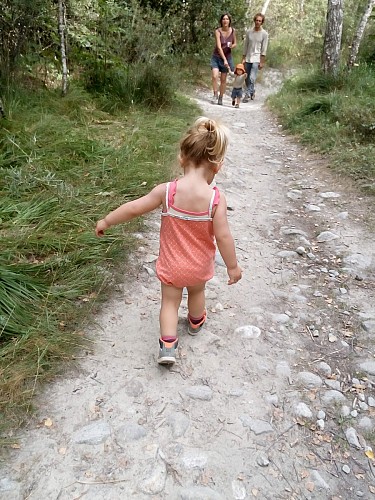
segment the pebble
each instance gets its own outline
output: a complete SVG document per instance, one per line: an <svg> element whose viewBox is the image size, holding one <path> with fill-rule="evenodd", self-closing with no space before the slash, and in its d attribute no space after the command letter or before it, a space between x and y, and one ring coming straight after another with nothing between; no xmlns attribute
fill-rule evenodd
<svg viewBox="0 0 375 500"><path fill-rule="evenodd" d="M319 410L317 414L318 419L324 420L326 418L326 414L323 410Z"/></svg>
<svg viewBox="0 0 375 500"><path fill-rule="evenodd" d="M350 445L358 449L361 449L361 447L357 434L356 430L352 427L348 427L344 432L347 440Z"/></svg>
<svg viewBox="0 0 375 500"><path fill-rule="evenodd" d="M319 193L319 196L325 199L333 198L337 198L341 196L339 193L333 192L321 192L323 193Z"/></svg>
<svg viewBox="0 0 375 500"><path fill-rule="evenodd" d="M318 426L320 430L324 430L325 424L324 420L320 419L318 419L317 422L317 426Z"/></svg>
<svg viewBox="0 0 375 500"><path fill-rule="evenodd" d="M257 326L251 325L245 325L240 327L239 327L234 331L235 335L240 335L242 339L243 338L251 339L255 339L259 338L261 334L261 330Z"/></svg>
<svg viewBox="0 0 375 500"><path fill-rule="evenodd" d="M332 372L332 370L330 366L325 362L319 362L316 366L318 371L322 374L326 376L331 376Z"/></svg>
<svg viewBox="0 0 375 500"><path fill-rule="evenodd" d="M343 465L342 469L344 473L349 474L351 470L349 466L345 464L346 465Z"/></svg>
<svg viewBox="0 0 375 500"><path fill-rule="evenodd" d="M208 386L204 385L199 385L201 386L195 386L185 389L185 394L191 398L192 399L200 400L205 401L209 401L211 400L213 396L213 392L212 391Z"/></svg>
<svg viewBox="0 0 375 500"><path fill-rule="evenodd" d="M107 439L111 434L111 429L108 423L104 421L97 421L93 423L83 427L74 433L72 439L73 443L82 444L96 445L101 443Z"/></svg>
<svg viewBox="0 0 375 500"><path fill-rule="evenodd" d="M307 419L311 419L313 416L312 412L306 404L302 402L295 404L293 408L294 412L294 414L298 417L306 418Z"/></svg>
<svg viewBox="0 0 375 500"><path fill-rule="evenodd" d="M317 237L317 241L320 242L327 242L332 241L339 238L339 236L334 233L330 231L322 231Z"/></svg>

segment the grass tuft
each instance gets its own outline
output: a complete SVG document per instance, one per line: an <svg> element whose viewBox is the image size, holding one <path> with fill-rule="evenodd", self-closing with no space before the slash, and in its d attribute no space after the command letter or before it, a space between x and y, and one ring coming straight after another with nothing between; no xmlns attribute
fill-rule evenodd
<svg viewBox="0 0 375 500"><path fill-rule="evenodd" d="M103 239L96 238L94 232L95 221L123 202L142 196L158 183L169 179L176 159L178 140L198 111L188 99L173 94L167 108L153 112L150 106L124 108L113 106L111 113L103 111L103 99L74 86L66 98L61 98L58 92L42 90L13 90L6 98L8 119L0 121L0 257L0 428L4 430L14 423L20 424L32 407L33 396L40 383L59 372L62 361L72 360L77 348L87 344L81 329L109 292L108 286L115 280L114 269L124 270L128 256L137 243L133 233L143 228L142 218L114 228ZM142 91L148 96L154 73L150 73L148 82Z"/></svg>
<svg viewBox="0 0 375 500"><path fill-rule="evenodd" d="M368 193L374 194L375 176L374 152L375 134L375 68L363 65L348 72L344 70L335 77L324 75L320 71L314 70L298 74L286 82L279 93L269 98L269 105L278 115L285 128L300 138L301 142L315 151L329 155L332 168L344 175L349 176L353 179Z"/></svg>

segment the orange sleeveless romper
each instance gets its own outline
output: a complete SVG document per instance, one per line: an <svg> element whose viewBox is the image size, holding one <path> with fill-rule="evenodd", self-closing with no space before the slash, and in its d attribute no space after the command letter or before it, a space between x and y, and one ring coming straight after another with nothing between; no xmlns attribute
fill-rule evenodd
<svg viewBox="0 0 375 500"><path fill-rule="evenodd" d="M212 278L214 274L214 264L216 248L214 237L212 215L213 209L218 205L220 198L220 192L215 186L207 212L191 212L180 209L173 205L174 198L177 188L177 180L167 183L166 194L166 209L162 213L160 235L160 245L159 256L156 263L156 273L162 283L180 288L202 284Z"/></svg>

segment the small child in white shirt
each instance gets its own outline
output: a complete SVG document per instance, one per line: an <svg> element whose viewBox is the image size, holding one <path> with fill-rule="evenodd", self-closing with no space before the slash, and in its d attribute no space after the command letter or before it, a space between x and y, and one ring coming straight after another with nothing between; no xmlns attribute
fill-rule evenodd
<svg viewBox="0 0 375 500"><path fill-rule="evenodd" d="M244 84L247 77L247 73L245 71L244 64L237 64L234 72L229 72L230 76L234 77L232 93L231 95L232 99L232 106L235 106L235 108L238 108L242 98L242 89Z"/></svg>

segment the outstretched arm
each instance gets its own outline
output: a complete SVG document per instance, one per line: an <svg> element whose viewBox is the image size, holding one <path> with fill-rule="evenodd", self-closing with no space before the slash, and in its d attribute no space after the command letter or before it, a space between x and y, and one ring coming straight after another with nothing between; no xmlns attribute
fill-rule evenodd
<svg viewBox="0 0 375 500"><path fill-rule="evenodd" d="M242 276L242 272L238 264L236 255L234 241L229 226L227 218L227 205L225 197L221 192L220 195L220 202L216 209L213 220L213 227L217 245L220 253L226 265L229 278L228 283L229 285L235 283L240 280Z"/></svg>
<svg viewBox="0 0 375 500"><path fill-rule="evenodd" d="M108 214L105 218L98 221L96 227L95 232L98 237L103 236L105 231L111 226L125 222L152 211L161 205L165 196L166 184L162 184L157 186L146 195L140 198L124 204Z"/></svg>

